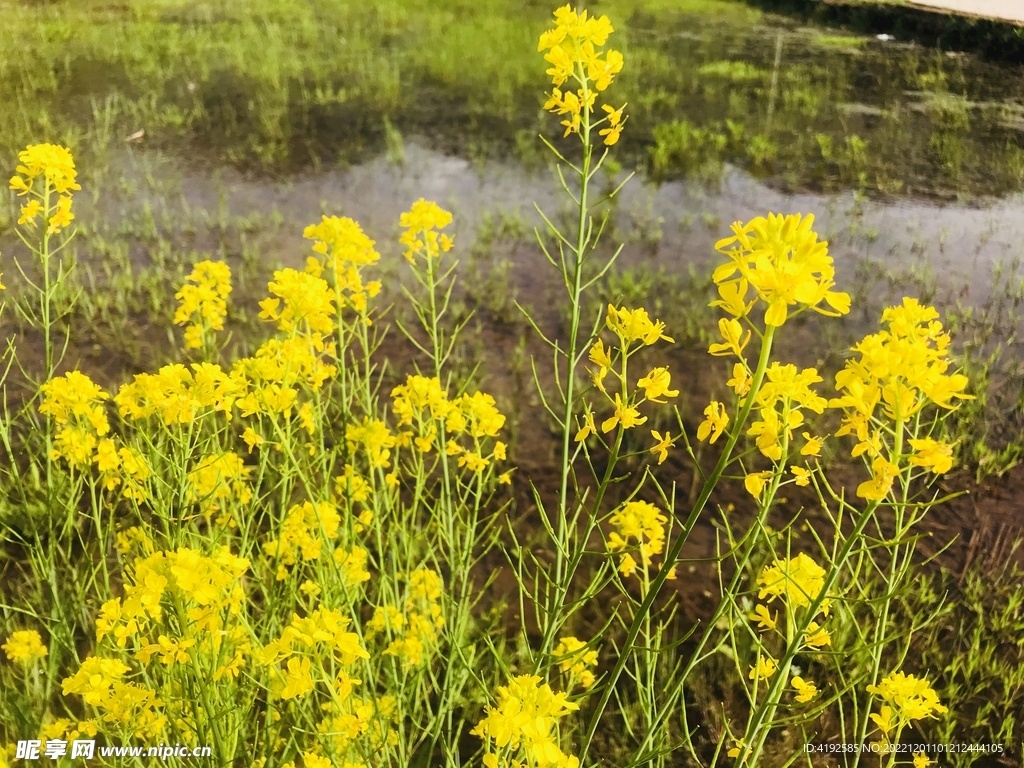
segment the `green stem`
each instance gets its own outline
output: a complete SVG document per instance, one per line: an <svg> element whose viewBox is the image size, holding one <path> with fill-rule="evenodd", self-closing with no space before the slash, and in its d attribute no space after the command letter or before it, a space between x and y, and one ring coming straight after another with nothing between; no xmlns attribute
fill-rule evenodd
<svg viewBox="0 0 1024 768"><path fill-rule="evenodd" d="M554 633L549 630L557 613L561 610L569 585L563 585L566 567L565 555L568 550L566 522L568 514L568 496L572 466L572 422L575 399L575 370L579 348L578 336L582 310L581 302L583 290L582 271L587 235L588 191L592 158L591 123L589 111L585 106L582 110L582 128L580 134L583 147L583 160L580 172L581 183L578 210L578 228L576 244L573 253L570 300L571 313L564 390L563 433L558 504L556 510L556 542L553 581L556 586L553 596L559 596L545 607L544 621L546 626L540 659L550 653ZM586 76L578 77L582 86L582 104L587 105L589 98L589 88Z"/></svg>
<svg viewBox="0 0 1024 768"><path fill-rule="evenodd" d="M671 570L671 566L677 559L689 532L696 523L731 459L733 451L739 439L763 381L770 357L775 327L768 326L764 335L757 365L748 395L734 423L734 428L715 467L704 483L700 494L683 525L679 536L675 539L665 556L662 568L652 580L651 585L630 625L621 653L608 677L605 687L592 715L579 755L581 764L585 764L586 757L602 716L613 693L617 681L624 669L629 657L629 649L633 648L645 617L650 611Z"/></svg>

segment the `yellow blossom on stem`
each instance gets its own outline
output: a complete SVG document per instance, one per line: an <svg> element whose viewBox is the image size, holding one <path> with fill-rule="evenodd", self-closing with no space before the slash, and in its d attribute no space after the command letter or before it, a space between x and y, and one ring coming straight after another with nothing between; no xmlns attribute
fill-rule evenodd
<svg viewBox="0 0 1024 768"><path fill-rule="evenodd" d="M953 446L930 438L909 439L910 446L914 449L914 454L910 458L910 464L923 467L936 474L944 474L952 468L953 462Z"/></svg>
<svg viewBox="0 0 1024 768"><path fill-rule="evenodd" d="M672 447L673 443L670 432L667 431L663 437L658 431L651 430L651 435L656 441L655 445L649 449L649 453L656 455L658 458L658 464L661 465L667 458L669 448Z"/></svg>
<svg viewBox="0 0 1024 768"><path fill-rule="evenodd" d="M647 421L647 417L641 417L638 410L634 407L622 401L619 393L615 393L614 398L615 406L615 410L614 414L603 422L601 426L602 432L607 433L616 427L616 425L620 425L622 429L629 429L635 426L642 424Z"/></svg>
<svg viewBox="0 0 1024 768"><path fill-rule="evenodd" d="M796 694L795 699L798 703L806 703L810 701L816 696L818 691L813 681L804 680L802 677L797 676L792 679L792 685Z"/></svg>
<svg viewBox="0 0 1024 768"><path fill-rule="evenodd" d="M748 674L749 679L754 681L759 680L766 680L773 676L777 670L777 662L769 655L765 654L758 658L758 662L756 666L750 666Z"/></svg>
<svg viewBox="0 0 1024 768"><path fill-rule="evenodd" d="M43 658L47 655L48 651L41 639L39 633L34 630L20 630L12 633L5 643L1 647L9 660L25 665L29 664L35 660Z"/></svg>
<svg viewBox="0 0 1024 768"><path fill-rule="evenodd" d="M747 474L744 480L744 487L751 496L759 501L765 487L772 476L771 471L763 471L761 472Z"/></svg>
<svg viewBox="0 0 1024 768"><path fill-rule="evenodd" d="M709 443L713 444L718 439L725 429L729 422L730 418L726 412L724 404L717 401L713 401L704 409L705 421L700 424L697 431L697 438L702 441L710 437Z"/></svg>
<svg viewBox="0 0 1024 768"><path fill-rule="evenodd" d="M745 298L748 288L753 288L757 298L766 304L765 325L778 327L785 323L789 315L789 307L796 305L799 310L808 309L830 316L848 314L850 307L850 297L845 293L834 291L834 267L825 242L819 242L813 228L814 216L768 214L768 218L758 217L745 224L738 222L732 225L733 236L716 242L715 248L730 260L713 271L713 280L719 288L721 299L712 305L721 306L734 315L741 316L747 313Z"/></svg>
<svg viewBox="0 0 1024 768"><path fill-rule="evenodd" d="M761 631L768 631L776 628L778 613L772 616L766 606L759 604L755 606L754 611L749 615L749 619L757 621Z"/></svg>
<svg viewBox="0 0 1024 768"><path fill-rule="evenodd" d="M644 389L646 399L652 402L663 403L662 397L676 397L680 391L670 389L671 383L671 375L666 367L658 367L653 369L644 377L638 381L638 387Z"/></svg>

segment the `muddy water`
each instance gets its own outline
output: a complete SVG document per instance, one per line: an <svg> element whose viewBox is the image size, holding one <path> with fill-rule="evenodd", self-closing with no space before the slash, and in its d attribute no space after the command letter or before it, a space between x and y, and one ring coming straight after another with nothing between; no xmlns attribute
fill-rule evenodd
<svg viewBox="0 0 1024 768"><path fill-rule="evenodd" d="M633 178L619 195L616 215L619 237L626 242L621 265L642 264L675 272L708 265L715 257L713 243L728 233L729 223L772 212L815 214L818 232L829 241L841 284L854 281L858 267L889 270L895 278L916 272L926 283L934 279L937 298L979 304L987 301L996 265L1011 268L1024 258L1024 195L1019 193L970 205L909 196L863 197L854 192L788 192L737 167L726 166L719 183L711 185L693 181L646 182L640 175ZM284 219L272 257L291 264L300 261L308 248L301 238L302 227L324 213L347 215L359 221L385 254L393 252L399 214L421 196L453 209L460 246L467 247L484 215L502 214L521 220L529 229L542 223L533 203L552 216L563 210L564 197L557 192L557 180L549 170L530 170L515 162L493 160L481 164L409 143L400 166L381 156L346 170L303 175L280 184L228 171L213 177L185 171L180 180L181 194L191 208L216 210L223 198L230 214L240 216L277 210Z"/></svg>

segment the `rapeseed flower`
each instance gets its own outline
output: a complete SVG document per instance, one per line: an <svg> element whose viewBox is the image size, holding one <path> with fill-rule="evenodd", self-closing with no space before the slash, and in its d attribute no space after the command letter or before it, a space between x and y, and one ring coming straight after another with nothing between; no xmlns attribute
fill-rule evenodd
<svg viewBox="0 0 1024 768"><path fill-rule="evenodd" d="M261 319L277 323L280 330L287 332L297 331L307 333L330 334L334 326L332 318L336 313L333 295L326 281L307 273L288 268L276 271L267 288L272 296L259 302Z"/></svg>
<svg viewBox="0 0 1024 768"><path fill-rule="evenodd" d="M715 249L730 259L727 263L718 267L712 274L721 298L711 303L737 318L746 316L754 305L746 301L748 290L752 287L756 298L766 304L764 319L766 326L782 326L790 315L790 306L797 306L797 312L809 309L831 317L849 313L850 299L848 294L834 291L834 269L825 242L819 241L813 229L814 216L768 214L768 218L758 217L745 224L738 222L732 225L733 236L716 242Z"/></svg>
<svg viewBox="0 0 1024 768"><path fill-rule="evenodd" d="M565 137L572 133L579 133L584 122L589 123L598 93L605 91L622 70L624 61L622 54L615 50L600 51L614 30L607 16L590 16L586 10L578 13L567 5L555 11L555 27L541 34L537 51L546 52L544 58L551 66L545 71L551 78L553 88L544 105L544 109L564 117ZM617 108L604 104L602 108L606 115L595 125L607 125L599 133L608 147L617 143L626 120L623 114L624 106ZM563 90L562 86L571 78L577 88Z"/></svg>
<svg viewBox="0 0 1024 768"><path fill-rule="evenodd" d="M497 688L498 702L496 707L487 706L485 716L470 733L484 739L487 753L493 755L492 746L498 750L522 750L528 764L543 768L579 768L579 759L562 752L558 743L558 720L579 709L578 705L568 701L565 693L556 693L537 676L526 675L511 678L507 685ZM496 763L497 755L490 762Z"/></svg>
<svg viewBox="0 0 1024 768"><path fill-rule="evenodd" d="M174 324L179 325L189 324L185 334L186 348L197 349L203 346L205 331L222 331L227 313L227 299L232 290L230 266L223 262L206 260L196 264L182 287L174 296L180 302L174 316Z"/></svg>
<svg viewBox="0 0 1024 768"><path fill-rule="evenodd" d="M818 691L813 681L804 680L802 677L797 676L792 679L792 685L795 692L795 700L799 703L806 703L812 700L816 696Z"/></svg>
<svg viewBox="0 0 1024 768"><path fill-rule="evenodd" d="M709 443L713 444L721 435L729 423L729 415L726 413L724 404L717 401L712 401L704 410L705 420L698 426L697 435L699 440L709 439Z"/></svg>
<svg viewBox="0 0 1024 768"><path fill-rule="evenodd" d="M947 707L941 704L937 694L926 679L898 671L887 676L877 685L868 685L866 691L877 696L888 706L882 708L882 716L872 715L874 721L887 735L895 718L895 727L901 728L913 720L935 717L948 711Z"/></svg>
<svg viewBox="0 0 1024 768"><path fill-rule="evenodd" d="M661 397L676 397L680 391L671 389L671 376L667 368L658 367L653 369L644 377L639 380L637 386L643 389L645 398L651 402L662 403L667 402Z"/></svg>
<svg viewBox="0 0 1024 768"><path fill-rule="evenodd" d="M449 235L439 232L453 222L452 214L434 203L421 198L412 205L409 211L400 215L400 226L405 230L398 241L407 248L405 257L412 265L418 255L427 260L439 258L442 253L450 251L453 246L453 240Z"/></svg>
<svg viewBox="0 0 1024 768"><path fill-rule="evenodd" d="M644 308L630 310L624 307L617 309L609 303L606 318L606 326L619 337L621 346L625 348L629 345L638 342L645 346L649 346L661 340L674 343L674 339L665 335L665 324L661 321L652 321Z"/></svg>
<svg viewBox="0 0 1024 768"><path fill-rule="evenodd" d="M569 676L569 682L568 689L570 690L577 684L586 689L592 686L596 679L593 672L587 667L596 667L598 660L598 653L584 642L573 636L562 637L552 653L557 661L560 672Z"/></svg>
<svg viewBox="0 0 1024 768"><path fill-rule="evenodd" d="M901 305L888 308L883 312L882 321L887 327L866 337L852 348L857 358L851 358L836 376L836 387L841 396L829 401L828 406L843 410L842 424L836 435L853 435L858 441L852 452L854 456L864 455L871 460L872 478L858 488L858 496L871 500L881 500L886 496L900 470L899 463L904 457L884 454L887 447L895 451L895 445L886 446L886 436L903 429L909 420L931 403L945 410L956 410L959 401L974 397L964 392L968 383L967 376L950 372L949 336L943 329L936 310L922 305L914 298L904 298ZM914 451L909 462L941 474L952 468L952 446L926 438L909 440Z"/></svg>
<svg viewBox="0 0 1024 768"><path fill-rule="evenodd" d="M756 666L749 666L748 678L753 681L762 680L766 680L773 676L778 668L777 661L768 654L759 656Z"/></svg>
<svg viewBox="0 0 1024 768"><path fill-rule="evenodd" d="M18 154L19 164L16 169L17 175L10 180L10 188L17 191L20 196L28 194L35 179L42 175L48 185L59 194L66 195L81 188L76 182L77 173L71 152L63 146L48 144L30 145Z"/></svg>
<svg viewBox="0 0 1024 768"><path fill-rule="evenodd" d="M48 650L37 631L33 630L20 630L12 633L5 643L1 647L9 660L27 666L37 659L47 657Z"/></svg>
<svg viewBox="0 0 1024 768"><path fill-rule="evenodd" d="M610 523L616 529L608 535L607 545L610 552L621 552L619 571L623 576L628 577L634 573L638 564L628 551L635 548L638 552L644 569L652 564L652 556L659 554L663 551L666 535L665 524L669 521L658 507L648 502L634 501L625 503L610 519Z"/></svg>
<svg viewBox="0 0 1024 768"><path fill-rule="evenodd" d="M651 434L657 443L650 448L648 452L657 456L659 466L667 459L669 449L674 444L670 432L666 431L663 437L659 431L651 430Z"/></svg>
<svg viewBox="0 0 1024 768"><path fill-rule="evenodd" d="M765 567L757 580L760 589L757 598L770 602L777 598L782 598L790 610L808 606L819 597L824 587L826 572L806 554L800 553L790 560L775 560L773 565ZM824 598L818 609L827 617L830 603L829 598Z"/></svg>

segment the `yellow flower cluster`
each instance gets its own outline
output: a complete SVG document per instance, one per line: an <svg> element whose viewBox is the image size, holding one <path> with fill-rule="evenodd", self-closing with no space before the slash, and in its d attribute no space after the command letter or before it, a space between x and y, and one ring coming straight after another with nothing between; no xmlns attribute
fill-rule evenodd
<svg viewBox="0 0 1024 768"><path fill-rule="evenodd" d="M845 293L834 291L834 269L825 242L819 242L813 228L813 216L769 214L768 218L758 217L745 224L738 222L732 225L733 236L716 242L715 248L730 260L714 270L713 279L718 287L720 299L711 303L737 318L747 317L758 299L767 305L764 316L765 325L777 327L783 325L791 314L789 307L796 305L798 313L808 309L830 316L848 314L850 307L850 297ZM748 293L753 287L754 297L748 302Z"/></svg>
<svg viewBox="0 0 1024 768"><path fill-rule="evenodd" d="M98 711L99 715L94 722L109 726L109 730L115 734L131 733L134 737L155 740L164 733L168 719L161 711L163 703L154 691L142 685L123 681L124 675L130 671L130 667L118 660L92 656L85 659L75 674L62 680L62 693L66 696L74 694L82 697L84 702Z"/></svg>
<svg viewBox="0 0 1024 768"><path fill-rule="evenodd" d="M302 385L313 391L319 390L327 380L337 375L337 367L324 361L334 355L334 343L325 343L320 333L298 335L283 339L271 338L261 346L252 357L239 360L233 366L232 375L247 380L249 385L247 393L240 397L237 403L242 416L246 418L255 415L281 415L287 419L298 406L299 392L295 386ZM305 426L311 435L313 431L311 405L307 405Z"/></svg>
<svg viewBox="0 0 1024 768"><path fill-rule="evenodd" d="M268 283L268 289L272 295L258 303L261 309L260 318L277 324L279 329L287 333L299 332L307 335L313 333L330 334L335 326L332 318L336 313L333 295L326 281L312 274L288 268L274 272L273 280Z"/></svg>
<svg viewBox="0 0 1024 768"><path fill-rule="evenodd" d="M414 432L401 432L396 439L396 445L407 444L410 440L420 452L427 453L438 445L439 427L443 427L450 438L445 446L446 454L458 457L458 465L480 473L495 460L505 460L507 446L497 438L507 418L499 412L493 396L478 391L472 394L466 393L451 401L437 377L426 377L419 375L408 375L405 384L396 386L392 391L393 411L398 418L398 427L414 427ZM455 438L463 434L472 440L472 447L462 446ZM490 451L484 450L482 442L484 438L495 439Z"/></svg>
<svg viewBox="0 0 1024 768"><path fill-rule="evenodd" d="M370 658L356 633L349 631L350 620L337 611L319 608L305 618L295 615L280 637L267 645L256 653L258 663L266 667L277 665L281 660L287 660L284 675L278 678L274 690L275 695L283 699L288 699L305 696L313 691L317 682L312 674L322 672L319 661L326 658L342 666L348 667L358 659ZM352 685L347 676L337 681L325 678L326 684ZM313 660L318 662L314 667Z"/></svg>
<svg viewBox="0 0 1024 768"><path fill-rule="evenodd" d="M230 268L225 262L205 260L196 264L186 279L185 283L174 297L180 302L174 316L174 324L179 325L189 324L184 335L186 348L199 349L204 345L204 334L206 330L219 331L223 329L227 311L227 299L232 290Z"/></svg>
<svg viewBox="0 0 1024 768"><path fill-rule="evenodd" d="M617 427L629 429L647 422L647 416L641 416L638 406L646 402L665 403L664 397L676 397L680 392L671 388L671 374L666 367L655 367L637 381L637 390L632 393L626 390L626 381L620 380L620 391L611 396L606 391L604 380L614 370L613 349L605 346L603 339L597 338L589 350L589 360L598 367L590 372L593 383L614 407L613 414L601 422L601 433L608 433ZM609 303L606 316L606 327L617 336L619 356L623 363L638 349L661 341L674 342L672 338L664 334L665 326L662 321L652 321L645 309L616 308ZM588 406L583 416L583 425L574 437L579 443L598 431L593 415ZM649 451L659 455L659 463L663 462L672 443L671 437L652 432L658 443Z"/></svg>
<svg viewBox="0 0 1024 768"><path fill-rule="evenodd" d="M208 518L218 513L223 513L217 522L234 526L235 522L223 505L230 501L243 505L248 504L252 497L252 491L246 480L252 468L244 465L243 459L235 452L223 452L205 456L199 459L187 475L187 489L186 498L188 502L198 504L203 515Z"/></svg>
<svg viewBox="0 0 1024 768"><path fill-rule="evenodd" d="M611 49L600 51L614 30L607 16L594 17L585 10L578 13L567 4L554 12L555 27L541 34L538 44L538 51L546 51L544 58L551 66L546 72L552 79L553 89L543 108L565 118L561 124L566 128L563 138L572 133L579 133L585 122L588 126L598 93L606 90L623 67L624 60L621 52ZM625 120L622 114L624 107L615 108L606 104L601 106L607 115L597 124L607 124L600 132L606 145L614 145L619 139ZM562 90L561 86L571 78L579 88Z"/></svg>
<svg viewBox="0 0 1024 768"><path fill-rule="evenodd" d="M37 659L44 658L48 652L47 646L43 645L42 640L38 632L34 630L20 630L13 632L4 644L0 646L9 660L27 666Z"/></svg>
<svg viewBox="0 0 1024 768"><path fill-rule="evenodd" d="M40 413L50 417L59 428L54 440L53 458L65 458L73 468L80 469L88 467L99 439L108 434L110 429L103 402L109 398L109 394L96 384L86 375L77 370L43 384L40 390L44 400L39 408Z"/></svg>
<svg viewBox="0 0 1024 768"><path fill-rule="evenodd" d="M826 571L807 555L800 552L796 557L788 560L775 560L773 566L766 566L758 578L759 592L758 597L763 600L767 597L769 603L780 597L791 610L809 606L820 594L824 586ZM818 609L827 617L829 612L830 598L824 598Z"/></svg>
<svg viewBox="0 0 1024 768"><path fill-rule="evenodd" d="M596 667L598 662L598 652L586 643L573 636L569 636L561 638L552 655L557 659L559 670L564 674L568 674L569 678L567 690L571 691L577 684L585 689L592 687L596 679L594 673L587 667Z"/></svg>
<svg viewBox="0 0 1024 768"><path fill-rule="evenodd" d="M428 261L439 257L441 253L450 251L453 246L453 238L439 231L452 223L452 214L434 203L421 198L412 205L409 211L400 215L400 225L404 230L398 241L407 248L405 255L410 264L414 264L417 256L421 256Z"/></svg>
<svg viewBox="0 0 1024 768"><path fill-rule="evenodd" d="M638 565L630 551L637 551L644 569L651 567L653 555L661 554L664 548L666 534L665 525L667 518L657 506L640 500L627 503L610 518L610 522L616 529L608 535L607 545L610 552L623 552L619 561L619 573L628 578L636 572ZM673 565L668 578L674 578L675 570ZM634 539L637 544L630 544Z"/></svg>
<svg viewBox="0 0 1024 768"><path fill-rule="evenodd" d="M364 285L360 271L362 267L375 264L381 256L374 248L375 242L364 233L358 223L347 217L323 216L320 224L307 226L304 232L304 238L315 241L311 249L320 256L307 258L306 272L317 278L326 273L336 292L336 298L362 315L366 312L368 300L379 293L381 286L380 281L370 281Z"/></svg>
<svg viewBox="0 0 1024 768"><path fill-rule="evenodd" d="M33 224L40 213L47 217L45 223L51 235L69 226L75 217L71 211L73 191L82 189L76 182L77 173L72 155L66 147L50 144L30 145L19 153L19 164L16 169L17 175L11 178L9 185L20 196L33 195L35 199L30 200L20 209L19 225ZM41 176L44 180L44 188L41 192L34 189L34 181ZM53 208L49 208L51 190L60 196Z"/></svg>
<svg viewBox="0 0 1024 768"><path fill-rule="evenodd" d="M558 742L558 720L579 708L576 704L568 701L565 693L556 693L537 676L524 675L511 678L508 685L497 688L498 702L496 707L487 706L485 716L471 732L485 741L486 752L483 759L484 768L505 768L509 766L526 765L542 768L579 768L579 758L563 753ZM510 757L520 750L525 760L512 761Z"/></svg>
<svg viewBox="0 0 1024 768"><path fill-rule="evenodd" d="M251 647L245 630L227 621L241 612L245 597L240 581L250 563L232 554L226 546L207 556L191 548L157 552L136 561L125 578L124 597L111 599L102 606L96 621L97 645L110 636L109 654L131 654L142 666L157 662L146 678L158 686L156 690L121 680L132 668L119 658L92 656L86 659L76 673L62 682L64 695L76 694L100 713L96 722L114 735L128 731L140 737L159 737L163 732L169 716L181 706L169 701L176 697L174 684L169 680L160 688L161 670L181 665L195 667L198 674L211 676L214 681L237 676ZM162 703L157 691L165 691L171 697Z"/></svg>
<svg viewBox="0 0 1024 768"><path fill-rule="evenodd" d="M872 460L872 478L858 486L857 495L868 500L881 500L888 495L903 457L887 454L889 438L895 440L908 421L931 403L948 411L958 408L957 401L974 398L964 392L968 383L966 375L949 372L949 334L944 332L936 310L922 305L914 298L904 298L902 305L886 308L881 319L889 327L866 337L852 348L859 358L848 360L843 370L836 374L836 387L842 396L829 401L829 407L843 410L842 425L836 435L853 435L858 441L852 452L853 457L864 455ZM952 468L952 446L928 438L910 440L910 463L940 474Z"/></svg>
<svg viewBox="0 0 1024 768"><path fill-rule="evenodd" d="M123 483L123 496L138 502L146 497L144 485L151 473L145 458L138 452L126 446L119 447L114 439L107 437L110 428L104 404L110 395L80 371L73 371L44 383L40 389L43 401L39 408L40 412L52 419L59 428L54 437L53 459L64 458L72 469L84 471L94 464L100 474L100 481L107 490L113 490Z"/></svg>
<svg viewBox="0 0 1024 768"><path fill-rule="evenodd" d="M164 365L156 374L143 373L135 375L132 382L121 386L114 400L122 417L137 420L158 416L165 425L188 424L209 413L220 412L230 416L234 403L244 391L245 381L237 372L227 373L218 365L210 363L194 363L188 368L181 364Z"/></svg>
<svg viewBox="0 0 1024 768"><path fill-rule="evenodd" d="M812 390L810 386L823 381L814 368L799 370L792 364L782 365L774 361L765 371L765 380L755 398L755 404L759 411L760 418L751 425L746 434L756 437L757 447L764 456L776 462L782 460L784 447L789 445L793 430L805 424L802 409L807 409L819 414L824 412L827 401Z"/></svg>
<svg viewBox="0 0 1024 768"><path fill-rule="evenodd" d="M362 423L347 424L345 436L350 450L354 451L359 445L363 448L368 458L370 467L375 468L389 468L390 462L391 448L395 447L396 439L387 426L382 420L366 417Z"/></svg>
<svg viewBox="0 0 1024 768"><path fill-rule="evenodd" d="M439 574L434 570L420 567L410 575L408 581L408 594L403 611L392 605L378 606L367 626L367 638L381 635L391 640L383 653L398 658L405 668L422 665L437 649L439 631L444 625L444 616L441 601L443 594L443 583Z"/></svg>
<svg viewBox="0 0 1024 768"><path fill-rule="evenodd" d="M866 690L880 698L885 703L880 709L880 713L872 713L870 717L878 727L887 741L894 743L898 740L899 732L913 720L935 717L948 711L947 707L941 704L937 694L926 679L920 678L897 671L884 678L878 685L869 685Z"/></svg>
<svg viewBox="0 0 1024 768"><path fill-rule="evenodd" d="M369 579L369 574L366 570L367 552L358 546L348 550L333 548L339 532L341 518L335 504L329 502L313 503L308 501L290 507L282 523L278 537L264 543L264 553L277 561L276 579L281 580L287 578L290 568L300 561L306 563L316 561L325 553L331 556L340 568L343 582L350 589Z"/></svg>

